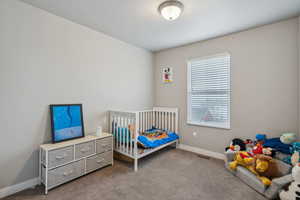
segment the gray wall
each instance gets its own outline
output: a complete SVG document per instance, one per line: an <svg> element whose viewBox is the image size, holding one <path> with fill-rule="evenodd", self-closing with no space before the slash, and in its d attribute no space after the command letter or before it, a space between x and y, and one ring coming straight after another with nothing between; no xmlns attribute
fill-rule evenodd
<svg viewBox="0 0 300 200"><path fill-rule="evenodd" d="M101 124L106 127L106 111L110 109L143 109L153 106L153 82L152 53L138 48L87 28L15 0L0 0L0 95L0 126L1 130L0 149L0 188L18 183L36 177L38 173L38 156L37 151L40 143L50 140L50 131L48 105L58 103L84 103L84 119L87 132L95 131L96 127Z"/></svg>
<svg viewBox="0 0 300 200"><path fill-rule="evenodd" d="M210 40L176 48L166 50L155 53L155 105L162 106L175 106L180 108L180 119L179 128L182 135L182 143L184 144L217 152L223 152L225 147L229 144L230 140L235 137L244 138L254 138L256 133L267 133L269 137L278 136L284 131L298 132L298 79L299 75L298 70L298 18L294 18L289 20ZM228 130L188 125L186 124L187 116L186 110L187 66L186 61L191 58L212 55L228 51L231 55L232 87L231 130ZM161 80L161 68L164 66L173 67L174 73L174 83L168 85L164 85ZM193 131L197 132L197 137L192 136Z"/></svg>

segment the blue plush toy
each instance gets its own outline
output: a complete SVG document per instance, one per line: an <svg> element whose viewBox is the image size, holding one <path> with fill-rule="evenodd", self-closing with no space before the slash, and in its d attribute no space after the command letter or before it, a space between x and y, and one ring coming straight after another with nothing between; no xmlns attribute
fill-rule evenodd
<svg viewBox="0 0 300 200"><path fill-rule="evenodd" d="M290 153L293 154L295 152L299 152L300 154L300 142L294 142L290 148ZM288 164L291 164L291 156L288 156L284 158L283 161Z"/></svg>
<svg viewBox="0 0 300 200"><path fill-rule="evenodd" d="M259 141L265 141L267 139L265 134L256 134L256 140Z"/></svg>
<svg viewBox="0 0 300 200"><path fill-rule="evenodd" d="M291 153L292 154L297 151L298 152L300 152L300 142L294 142L292 145L291 149L290 147Z"/></svg>

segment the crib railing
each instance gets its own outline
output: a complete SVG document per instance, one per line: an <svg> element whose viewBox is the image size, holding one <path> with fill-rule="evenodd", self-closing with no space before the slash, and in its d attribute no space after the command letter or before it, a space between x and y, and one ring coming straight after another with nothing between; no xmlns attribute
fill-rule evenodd
<svg viewBox="0 0 300 200"><path fill-rule="evenodd" d="M166 108L156 107L151 110L147 110L135 112L110 111L110 131L114 136L114 150L135 159L138 153L137 142L138 136L147 130L153 127L178 133L178 112L177 108Z"/></svg>
<svg viewBox="0 0 300 200"><path fill-rule="evenodd" d="M141 133L153 127L157 128L174 132L178 133L178 112L177 108L166 108L156 107L152 110L144 111L140 111L138 112L139 116L139 121L138 119L139 127L139 131L137 132Z"/></svg>
<svg viewBox="0 0 300 200"><path fill-rule="evenodd" d="M174 132L178 133L178 109L176 108L169 108L159 107L155 107L153 110L153 116L154 114L153 120L154 118L153 125L153 126L157 128Z"/></svg>
<svg viewBox="0 0 300 200"><path fill-rule="evenodd" d="M147 130L152 128L153 126L153 111L151 110L144 110L146 111L141 111L137 112L138 126L140 128L136 129L138 130L138 133L142 133Z"/></svg>
<svg viewBox="0 0 300 200"><path fill-rule="evenodd" d="M137 113L135 112L110 111L110 132L113 134L114 138L114 150L117 151L121 152L131 157L133 157L137 152L137 145L136 141L137 141L138 134L136 131L135 124L136 126Z"/></svg>

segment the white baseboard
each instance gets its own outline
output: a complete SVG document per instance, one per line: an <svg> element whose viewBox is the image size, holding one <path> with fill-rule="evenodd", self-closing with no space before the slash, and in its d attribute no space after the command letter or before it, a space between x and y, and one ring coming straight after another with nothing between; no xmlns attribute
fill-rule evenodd
<svg viewBox="0 0 300 200"><path fill-rule="evenodd" d="M225 158L225 156L221 153L211 151L203 149L196 147L191 146L183 144L179 144L179 147L177 148L187 151L192 152L198 154L204 155L210 157L222 160L226 159Z"/></svg>
<svg viewBox="0 0 300 200"><path fill-rule="evenodd" d="M29 180L28 180L24 182L9 186L5 187L0 189L0 199L5 197L16 193L26 189L31 188L39 184L39 178L34 178Z"/></svg>

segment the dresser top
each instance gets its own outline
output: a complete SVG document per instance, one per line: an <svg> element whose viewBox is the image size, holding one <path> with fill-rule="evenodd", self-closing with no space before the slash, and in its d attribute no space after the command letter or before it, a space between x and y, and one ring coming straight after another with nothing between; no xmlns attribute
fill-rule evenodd
<svg viewBox="0 0 300 200"><path fill-rule="evenodd" d="M61 148L68 146L69 146L82 143L87 142L98 139L102 139L103 138L112 136L112 134L107 133L103 132L101 135L101 136L90 135L84 136L86 137L71 140L63 142L57 143L51 143L39 145L41 146L39 147L47 151L56 149Z"/></svg>

